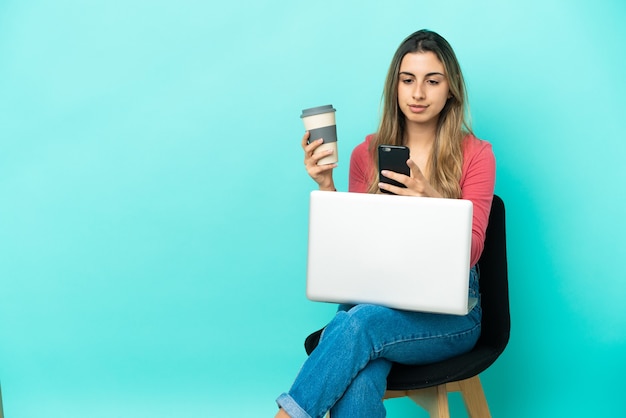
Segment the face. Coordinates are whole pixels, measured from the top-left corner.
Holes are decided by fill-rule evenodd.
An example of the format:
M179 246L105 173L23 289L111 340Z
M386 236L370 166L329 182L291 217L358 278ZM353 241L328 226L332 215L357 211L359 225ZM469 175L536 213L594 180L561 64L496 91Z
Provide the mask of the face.
M418 52L406 54L401 61L398 86L398 103L399 107L406 118L407 124L413 123L425 126L430 125L436 125L440 114L450 96L449 86L443 64L433 52Z

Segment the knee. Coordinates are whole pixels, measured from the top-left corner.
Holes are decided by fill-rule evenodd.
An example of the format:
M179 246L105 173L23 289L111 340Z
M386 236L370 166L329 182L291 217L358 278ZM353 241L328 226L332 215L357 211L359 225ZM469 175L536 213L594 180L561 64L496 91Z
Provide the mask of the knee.
M387 317L392 314L392 310L389 308L377 305L365 304L361 304L356 306L349 311L348 312L348 321L351 327L356 330L368 332L369 331L374 331L378 328L387 324Z
M353 307L347 311L341 311L337 313L324 332L325 334L337 331L342 335L353 341L360 339L371 341L373 336L377 335L379 327L384 326L386 322L384 318L390 309L376 305L361 304Z

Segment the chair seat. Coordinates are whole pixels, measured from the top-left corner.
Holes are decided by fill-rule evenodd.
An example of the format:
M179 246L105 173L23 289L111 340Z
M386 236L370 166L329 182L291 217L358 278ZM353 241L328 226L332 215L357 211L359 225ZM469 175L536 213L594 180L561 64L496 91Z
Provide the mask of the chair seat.
M394 363L387 379L387 390L410 390L430 387L453 381L462 380L475 376L488 368L499 356L501 352L493 347L485 346L476 346L472 351L447 360L435 363L422 365L406 365Z

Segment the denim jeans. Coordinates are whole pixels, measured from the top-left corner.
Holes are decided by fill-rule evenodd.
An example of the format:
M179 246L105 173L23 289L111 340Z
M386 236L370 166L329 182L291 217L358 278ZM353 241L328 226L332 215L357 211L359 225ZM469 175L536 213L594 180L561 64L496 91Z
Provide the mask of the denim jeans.
M364 417L372 418L385 417L386 413L382 400L386 389L386 379L393 362L408 364L426 364L444 360L471 350L480 335L481 312L480 302L465 316L436 314L398 310L370 304L350 305L340 305L337 313L325 329L317 347L304 363L289 392L281 395L277 400L278 405L293 418L322 418L327 411L331 410L331 418ZM470 296L479 297L477 268L473 267L470 272Z

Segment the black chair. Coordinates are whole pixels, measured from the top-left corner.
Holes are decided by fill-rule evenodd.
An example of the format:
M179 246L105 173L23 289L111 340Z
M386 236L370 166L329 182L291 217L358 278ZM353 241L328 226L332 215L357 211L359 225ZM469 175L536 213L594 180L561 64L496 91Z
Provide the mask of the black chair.
M394 363L387 380L387 391L384 399L407 396L428 411L431 417L449 417L448 392L461 391L470 418L480 418L491 417L482 386L478 374L487 369L501 354L509 341L510 329L510 321L505 219L505 207L501 198L494 196L486 235L485 246L479 262L481 298L483 313L481 335L476 345L470 352L441 362L425 365L411 366ZM317 345L323 330L319 330L305 338L305 347L307 354L311 353Z

